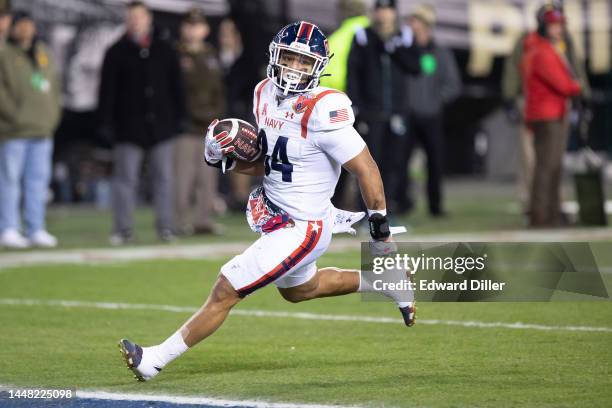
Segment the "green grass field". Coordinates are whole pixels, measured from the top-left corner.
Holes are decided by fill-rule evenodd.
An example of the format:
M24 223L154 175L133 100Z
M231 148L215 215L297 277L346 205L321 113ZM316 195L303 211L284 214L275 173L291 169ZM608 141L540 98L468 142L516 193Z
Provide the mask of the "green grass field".
M151 310L110 310L87 307L4 305L0 306L0 384L104 390L123 392L160 393L274 401L395 407L441 407L506 406L593 407L610 406L612 399L612 333L451 326L434 324L418 325L409 329L400 324L311 320L233 315L216 334L171 364L153 382L135 383L117 351L116 342L126 336L146 345L164 340L190 315L186 312L167 312ZM164 261L12 268L0 270L0 299L62 300L156 304L198 307L205 298L222 261ZM583 326L612 327L612 306L611 302L577 303L420 303L419 318L489 322L518 322L555 326ZM271 286L241 302L237 309L376 316L400 318L392 303L365 302L357 295L311 301L295 305L285 302ZM358 268L356 252L324 256L319 264Z
M359 294L295 304L284 301L272 286L257 292L237 306L238 313L231 316L217 333L176 361L151 382L138 384L126 369L117 348L117 341L124 336L145 345L161 342L191 315L185 310L161 311L157 304L196 308L204 301L225 257L213 260L160 260L62 265L26 266L2 269L2 255L9 253L0 249L0 385L39 387L73 387L83 390L218 397L233 399L386 407L612 407L612 302L500 303L420 303L417 326L409 329L400 323L293 318L291 313L308 312L312 314L401 319L391 302L363 302ZM524 221L518 212L509 210L514 187L493 185L483 187L478 183L448 186L449 218L432 220L421 207L410 216L395 222L410 225L413 237L443 233L521 230ZM60 238L60 250L108 247L111 214L86 208L53 208L49 213L49 230ZM184 238L171 246L226 242L250 242L257 236L249 231L242 214L220 217L228 232L223 236ZM157 244L151 211L146 209L136 212L137 246ZM357 239L354 251L324 255L318 265L358 268L360 260ZM254 317L254 311L290 312L283 317ZM604 327L603 332L569 330L568 326ZM506 326L515 322L540 326L515 329ZM503 328L484 324L468 327L467 322L502 323ZM612 287L612 273L604 276L609 291ZM75 301L70 308L52 301ZM116 303L128 304L124 308L108 309ZM147 304L139 310L132 305ZM580 232L588 237L589 229Z

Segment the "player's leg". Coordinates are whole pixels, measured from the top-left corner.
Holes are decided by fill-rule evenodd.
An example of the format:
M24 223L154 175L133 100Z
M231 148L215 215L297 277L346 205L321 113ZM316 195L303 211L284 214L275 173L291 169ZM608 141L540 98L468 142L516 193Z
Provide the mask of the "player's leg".
M322 241L323 223L319 221L310 223L300 222L293 227L272 232L261 237L243 253L233 258L221 268L221 274L217 280L204 306L197 312L177 331L164 342L156 346L143 348L125 339L120 342L120 349L129 367L139 380L147 380L155 376L167 364L178 357L188 349L212 334L224 321L232 307L244 297L256 290L274 281L294 268L300 268L300 261L310 262L308 257L317 250L318 242L329 242L331 235L331 230L328 224L324 231L329 230Z
M334 267L328 267L317 270L311 279L304 283L297 286L284 288L280 286L278 289L282 296L287 300L294 303L317 298L345 295L359 291L360 277L360 270L342 269Z
M151 347L142 347L126 339L122 339L119 344L120 350L128 366L134 373L137 379L144 381L149 380L160 372L163 367L178 357L186 351L215 332L221 326L233 306L242 300L224 275L219 275L205 304L195 313L172 335L162 343Z
M220 274L214 286L212 291L204 305L184 324L180 330L185 343L188 347L192 347L212 334L219 328L226 318L232 308L242 299L224 275Z
M324 297L338 296L358 292L369 292L382 294L394 300L398 306L406 325L411 327L415 322L415 316L414 295L412 291L406 290L402 291L396 290L376 290L370 281L362 275L361 271L331 267L324 268L317 270L314 262L292 273L276 283L283 298L293 303ZM409 279L404 270L389 271L389 280L396 281Z

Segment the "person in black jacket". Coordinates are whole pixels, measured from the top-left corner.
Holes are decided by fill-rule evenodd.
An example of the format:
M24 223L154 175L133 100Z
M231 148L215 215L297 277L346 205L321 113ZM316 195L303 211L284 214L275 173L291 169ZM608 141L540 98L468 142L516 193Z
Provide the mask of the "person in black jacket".
M114 149L113 202L114 229L110 244L121 245L132 239L133 213L137 200L137 190L140 171L144 153L149 153L153 178L153 193L157 230L160 238L165 241L173 239L173 198L172 189L173 159L173 137L178 133L184 110L184 100L180 67L177 54L172 46L154 35L151 12L143 2L135 1L127 5L126 32L106 53L103 65L99 99L99 112L103 132L112 139Z
M421 4L414 8L409 18L409 23L415 35L415 42L421 53L420 63L422 75L410 77L408 83L408 108L410 129L402 161L409 167L412 153L417 143L421 145L427 157L427 191L430 214L435 217L444 216L442 180L443 172L444 133L443 129L444 106L459 97L461 90L461 81L459 72L452 51L434 41L433 30L436 20L436 13L431 5ZM408 186L400 195L399 201L404 204L399 210L409 210L413 205L413 201L408 171L403 171L400 184Z
M413 44L413 34L408 26L400 27L394 0L376 0L371 27L357 30L349 55L347 71L347 94L351 98L357 121L357 130L361 133L381 171L383 180L387 193L388 207L394 207L395 192L402 188L399 184L399 173L404 166L398 162L396 152L404 147L407 129L404 116L405 112L407 74L415 75L420 73L419 52Z

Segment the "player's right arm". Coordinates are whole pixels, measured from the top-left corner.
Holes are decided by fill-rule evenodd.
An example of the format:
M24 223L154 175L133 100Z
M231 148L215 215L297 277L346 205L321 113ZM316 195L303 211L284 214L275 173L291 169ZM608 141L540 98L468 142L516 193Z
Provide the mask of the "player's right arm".
M232 170L243 174L254 176L264 176L265 174L264 158L265 152L262 152L261 158L253 162L248 162L236 161L236 163ZM268 79L264 79L257 84L254 90L253 97L253 113L257 126L259 125L259 121L261 104L261 95L264 87L269 81Z
M252 176L265 176L265 168L263 158L261 158L254 162L248 162L238 161L234 169L235 172Z
M225 147L230 143L231 139L226 131L215 135L213 132L214 128L219 121L216 118L208 127L204 142L205 144L204 158L207 165L219 168L224 172L231 170L244 174L255 176L262 176L266 173L262 157L252 162L248 162L235 160L228 156L234 150L233 146Z

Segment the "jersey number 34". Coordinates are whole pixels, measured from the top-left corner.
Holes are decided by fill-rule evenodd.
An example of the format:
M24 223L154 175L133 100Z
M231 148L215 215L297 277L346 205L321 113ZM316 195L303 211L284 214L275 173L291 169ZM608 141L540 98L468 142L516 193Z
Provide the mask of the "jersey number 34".
M283 182L292 182L293 165L289 161L287 153L287 148L288 138L283 136L279 136L272 151L272 155L267 154L268 150L267 137L263 128L260 132L259 136L261 139L262 150L267 153L264 160L265 170L265 174L268 175L273 171L281 172Z

